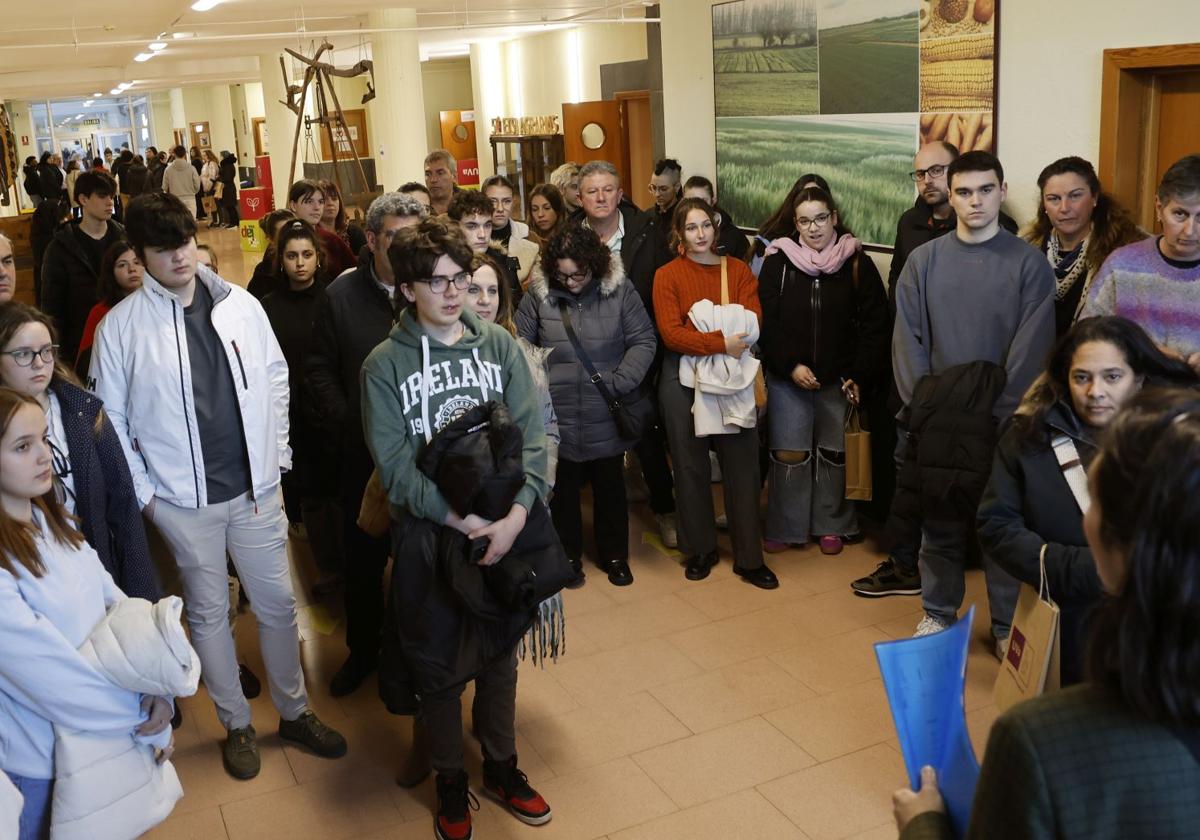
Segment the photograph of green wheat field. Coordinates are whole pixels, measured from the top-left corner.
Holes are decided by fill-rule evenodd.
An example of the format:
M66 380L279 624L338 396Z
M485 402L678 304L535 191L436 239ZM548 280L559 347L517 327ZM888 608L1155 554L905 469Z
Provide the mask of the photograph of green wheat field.
M919 14L915 0L822 0L818 13L819 114L899 113L919 110Z
M845 221L863 242L892 246L897 218L914 202L914 188L908 175L916 145L918 114L880 114L854 117L801 116L797 117L725 117L716 119L717 175L722 205L742 227L755 228L774 212L798 176L812 171L827 179Z
M817 20L813 0L738 0L712 7L713 50L716 116L802 114L818 113Z

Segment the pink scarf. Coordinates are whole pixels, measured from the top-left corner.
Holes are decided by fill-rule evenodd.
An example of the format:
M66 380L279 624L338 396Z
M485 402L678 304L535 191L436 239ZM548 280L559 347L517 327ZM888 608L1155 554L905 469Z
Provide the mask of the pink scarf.
M811 276L836 273L848 259L861 249L861 242L849 234L844 234L821 251L817 251L802 242L798 242L788 237L782 237L773 241L764 253L768 256L776 252L782 252L796 268Z

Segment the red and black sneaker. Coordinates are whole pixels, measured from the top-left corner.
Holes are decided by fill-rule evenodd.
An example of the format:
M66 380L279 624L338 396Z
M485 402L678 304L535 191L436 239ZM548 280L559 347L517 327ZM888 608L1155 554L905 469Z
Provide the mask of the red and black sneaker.
M438 809L435 815L435 836L440 840L471 840L472 836L471 809L479 810L479 802L469 789L467 772L461 771L454 775L448 776L439 773L436 778Z
M517 758L514 754L507 761L496 762L485 759L483 766L484 790L501 803L507 806L516 818L529 825L541 825L550 821L552 816L551 808L542 797L529 785L526 774L517 767Z

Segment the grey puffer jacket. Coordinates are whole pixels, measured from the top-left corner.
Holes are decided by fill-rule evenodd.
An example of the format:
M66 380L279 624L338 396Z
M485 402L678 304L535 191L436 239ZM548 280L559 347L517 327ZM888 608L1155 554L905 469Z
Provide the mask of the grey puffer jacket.
M549 388L548 361L552 351L548 348L538 347L521 338L517 337L518 345L524 353L542 410L542 414L547 437L547 467L546 474L548 482L552 487L555 480L559 446L561 441L558 422Z
M549 284L537 264L531 275L531 282L514 318L521 339L550 350L549 369L550 390L561 437L559 457L577 463L618 455L631 447L632 443L621 438L607 405L571 346L559 309L559 300L567 301L573 325L586 352L612 394L619 396L635 391L655 357L656 343L653 326L639 295L627 279L619 257L612 258L607 276L593 280L577 297L557 283Z

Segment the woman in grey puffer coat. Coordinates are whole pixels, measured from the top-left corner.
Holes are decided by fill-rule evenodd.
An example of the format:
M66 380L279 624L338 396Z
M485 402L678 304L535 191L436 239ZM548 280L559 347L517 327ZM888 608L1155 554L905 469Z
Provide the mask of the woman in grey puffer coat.
M582 539L580 492L585 483L592 484L594 525L599 564L614 585L627 585L633 581L628 564L628 516L622 468L624 452L637 442L622 439L607 404L577 355L567 335L560 306L563 302L582 346L611 393L619 397L637 390L655 356L656 344L652 323L638 294L626 278L619 256L614 256L592 230L574 225L555 235L546 245L515 318L519 335L534 345L550 349L549 368L550 390L562 437L551 512L561 540L576 569L581 571Z

